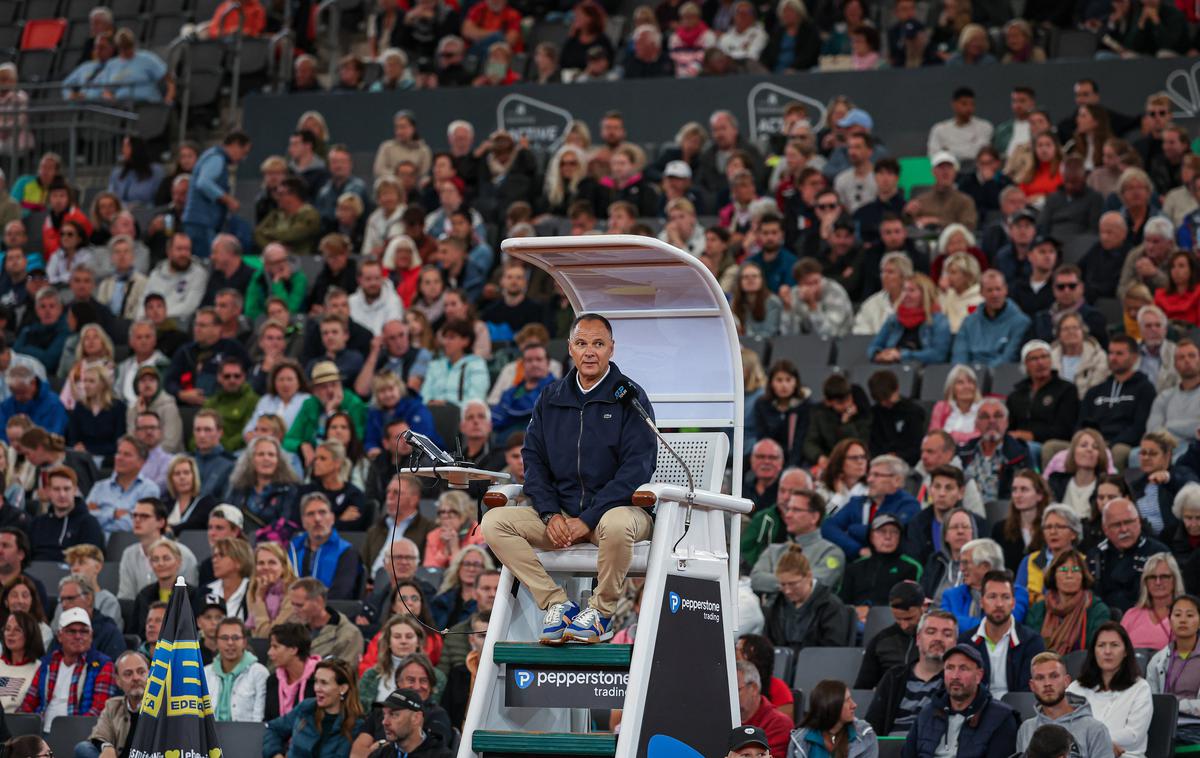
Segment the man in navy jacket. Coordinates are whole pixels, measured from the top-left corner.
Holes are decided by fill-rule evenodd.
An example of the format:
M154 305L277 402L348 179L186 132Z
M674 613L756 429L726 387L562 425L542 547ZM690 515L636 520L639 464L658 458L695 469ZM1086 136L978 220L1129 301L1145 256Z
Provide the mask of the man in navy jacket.
M1000 698L1009 692L1030 692L1031 664L1034 657L1046 649L1041 635L1020 624L1014 616L1015 604L1015 592L1012 574L1005 570L990 572L983 577L980 601L983 619L976 629L967 631L960 636L960 640L975 647L982 655L989 690L994 697Z
M627 379L611 361L615 345L608 320L596 314L581 314L572 324L569 350L574 366L566 376L544 388L534 409L522 452L525 468L524 493L533 507L502 507L487 512L481 525L488 545L546 612L540 639L552 645L572 639L583 642L602 642L612 638L611 618L631 561L634 542L650 539L654 525L648 512L629 503L634 490L648 482L656 464L656 442L653 433L632 407L618 400L615 390ZM533 550L555 550L586 541L598 545L598 583L586 609L581 609L548 575ZM635 385L632 392L651 415L648 397Z
M921 507L917 500L903 488L908 472L908 466L898 457L891 455L879 455L871 461L867 479L868 494L854 497L831 518L824 521L821 527L822 536L842 549L849 563L861 555L870 555L867 545L868 526L876 515L887 513L895 516L903 525L920 512Z

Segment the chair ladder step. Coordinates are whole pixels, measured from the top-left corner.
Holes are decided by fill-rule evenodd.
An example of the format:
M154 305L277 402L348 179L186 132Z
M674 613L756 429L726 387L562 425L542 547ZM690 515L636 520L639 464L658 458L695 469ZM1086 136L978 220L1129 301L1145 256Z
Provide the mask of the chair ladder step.
M472 735L472 749L478 754L497 753L508 755L587 756L614 756L618 736L611 733L586 733L582 734L566 733L477 730Z
M628 669L632 656L632 645L624 644L567 644L554 646L537 643L507 642L497 642L494 647L494 661L498 664L599 667Z

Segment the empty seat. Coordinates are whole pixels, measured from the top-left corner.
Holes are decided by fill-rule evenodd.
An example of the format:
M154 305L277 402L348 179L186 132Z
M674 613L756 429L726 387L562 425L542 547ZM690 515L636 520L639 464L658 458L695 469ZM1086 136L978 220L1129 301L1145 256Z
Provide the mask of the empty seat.
M22 13L23 17L27 19L39 19L56 17L58 14L59 4L59 0L26 0Z
M356 600L339 600L327 599L328 606L334 610L352 620L358 616L363 604Z
M765 339L744 336L740 338L740 342L743 347L755 353L765 368L770 357L770 343Z
M851 696L856 705L856 714L858 718L865 718L874 697L874 690L870 689L851 689Z
M856 647L808 647L801 649L797 655L794 686L808 693L822 680L833 679L850 682L855 680L862 661L863 649Z
M444 444L449 444L449 441L455 439L461 418L459 406L452 403L447 403L440 405L430 405L429 410L433 420L435 430L441 438Z
M1086 659L1087 653L1086 649L1069 652L1064 658L1064 664L1072 678L1076 679L1079 677L1083 664Z
M838 340L837 345L835 359L838 364L844 367L850 367L858 364L870 362L867 351L875 335L849 335Z
M864 627L863 646L867 647L875 636L895 622L890 606L872 606L868 611ZM861 708L860 703L860 709L865 714L865 708Z
M160 15L152 18L149 32L145 41L148 47L163 48L167 46L178 37L180 30L186 19L181 15Z
M138 542L138 538L130 532L113 532L110 536L105 549L106 560L119 563L126 548Z
M172 111L171 106L164 103L137 103L134 108L138 116L136 129L139 135L147 141L154 141L160 139L166 134L169 124Z
M216 730L222 753L223 758L260 758L262 751L262 747L266 727L265 723L257 722L216 722Z
M106 561L103 565L97 577L97 583L101 589L109 591L115 595L119 589L119 585L120 565L118 561Z
M776 647L774 650L774 657L772 675L786 682L792 679L795 656L795 652L792 648L786 647Z
M96 7L97 3L92 0L67 0L65 6L62 10L62 14L68 19L72 21L87 21L92 8Z
M918 399L936 402L942 400L944 396L944 386L952 366L951 364L928 364L923 367Z
M1030 718L1036 717L1036 708L1037 702L1035 696L1030 692L1009 692L1002 697L1002 701L1012 707L1017 713L1022 722Z
M49 594L57 594L58 583L61 579L69 574L69 569L65 564L52 561L32 561L26 569L25 573L41 582L46 588Z
M198 530L185 530L178 535L178 539L179 543L189 548L196 557L198 562L202 562L211 556L211 548L208 542L206 531Z
M19 736L41 734L42 730L42 720L40 714L7 713L4 718L7 726L12 736L15 737Z
M60 716L54 719L53 729L45 738L54 755L63 756L74 756L74 748L77 743L88 739L97 721L97 716Z
M1168 758L1172 755L1175 735L1178 724L1178 700L1174 694L1152 694L1153 708L1152 718L1149 728L1146 758Z
M45 83L51 81L55 54L53 50L30 50L21 52L18 64L22 82Z
M991 385L990 392L997 395L1006 396L1010 394L1018 383L1025 378L1024 366L1019 363L1003 363L991 368Z
M220 71L224 68L226 48L225 43L219 40L206 40L187 43L187 54L190 59L193 71Z
M986 524L989 529L995 525L1004 521L1007 517L1011 507L1011 502L1008 500L998 500L985 503Z
M56 18L36 18L26 22L22 32L21 51L36 50L51 50L56 49L65 35L67 23L64 19Z
M775 337L771 340L770 353L773 361L784 359L788 360L797 365L816 365L829 363L833 353L833 342L815 335L791 335Z
M134 17L138 16L141 10L142 0L112 0L109 3L115 17L119 18L126 17Z

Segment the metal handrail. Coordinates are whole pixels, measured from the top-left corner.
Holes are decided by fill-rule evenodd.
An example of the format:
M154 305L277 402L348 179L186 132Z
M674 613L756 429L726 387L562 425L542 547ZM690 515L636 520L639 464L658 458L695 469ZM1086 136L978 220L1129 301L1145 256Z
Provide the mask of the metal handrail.
M295 52L294 31L286 24L283 29L271 37L269 43L269 54L270 80L274 91L282 92L286 89L285 85L290 79L294 62Z
M88 154L95 156L97 151L109 150L116 155L116 140L107 148L99 148L103 141L94 139L98 134L120 139L130 133L139 116L133 108L133 101L122 101L118 103L64 99L50 103L36 101L23 107L0 110L0 119L14 119L10 130L13 134L11 149L6 150L9 175L14 178L21 172L18 164L23 154L19 147L21 131L27 130L35 135L37 155L55 146L46 143L56 139L63 153L67 177L73 181L80 161L79 149L82 141L89 141ZM63 82L18 83L21 90L61 90ZM53 137L56 132L66 132L65 138Z
M228 15L235 11L239 13L237 27L233 34L234 56L231 78L230 104L235 120L234 127L240 128L241 122L240 111L237 106L238 102L241 58L245 14L241 12L242 6L241 2L234 2L221 14L213 22L218 30L222 29L223 22ZM213 37L210 25L210 37Z
M209 39L228 46L228 40L232 38L234 55L231 80L230 105L234 115L235 127L241 127L241 117L237 106L240 74L242 43L244 32L245 14L240 12L242 8L241 2L234 2L212 21L208 25ZM176 64L181 61L184 69L184 84L180 107L179 141L181 145L186 139L190 110L193 68L191 49L191 43L197 41L195 34L182 34L170 43L167 50L169 70L174 70ZM239 12L237 27L233 34L226 37L215 35L214 31L219 32L226 17L232 12Z
M337 79L338 56L337 52L339 48L338 39L341 17L341 0L323 0L317 7L317 19L325 10L330 10L331 16L328 24L330 37L329 44L331 51L329 65L330 87L335 86Z

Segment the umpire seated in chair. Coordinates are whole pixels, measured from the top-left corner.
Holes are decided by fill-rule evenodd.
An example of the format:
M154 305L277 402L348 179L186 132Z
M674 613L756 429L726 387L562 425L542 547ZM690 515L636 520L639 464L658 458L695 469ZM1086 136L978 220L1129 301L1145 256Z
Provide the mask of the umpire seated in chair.
M602 315L582 314L572 323L569 350L574 366L563 378L545 387L534 409L522 452L525 471L524 495L532 505L492 508L481 522L486 541L499 559L531 593L539 608L545 611L541 641L551 645L573 640L587 643L604 642L612 638L611 620L637 542L650 539L654 527L650 513L630 504L635 489L649 481L656 464L657 445L653 432L632 408L619 402L613 391L628 380L611 360L615 347L611 325ZM533 551L561 549L588 541L598 546L598 583L586 609L581 609L549 575ZM654 414L645 392L635 386L636 397L649 414Z

